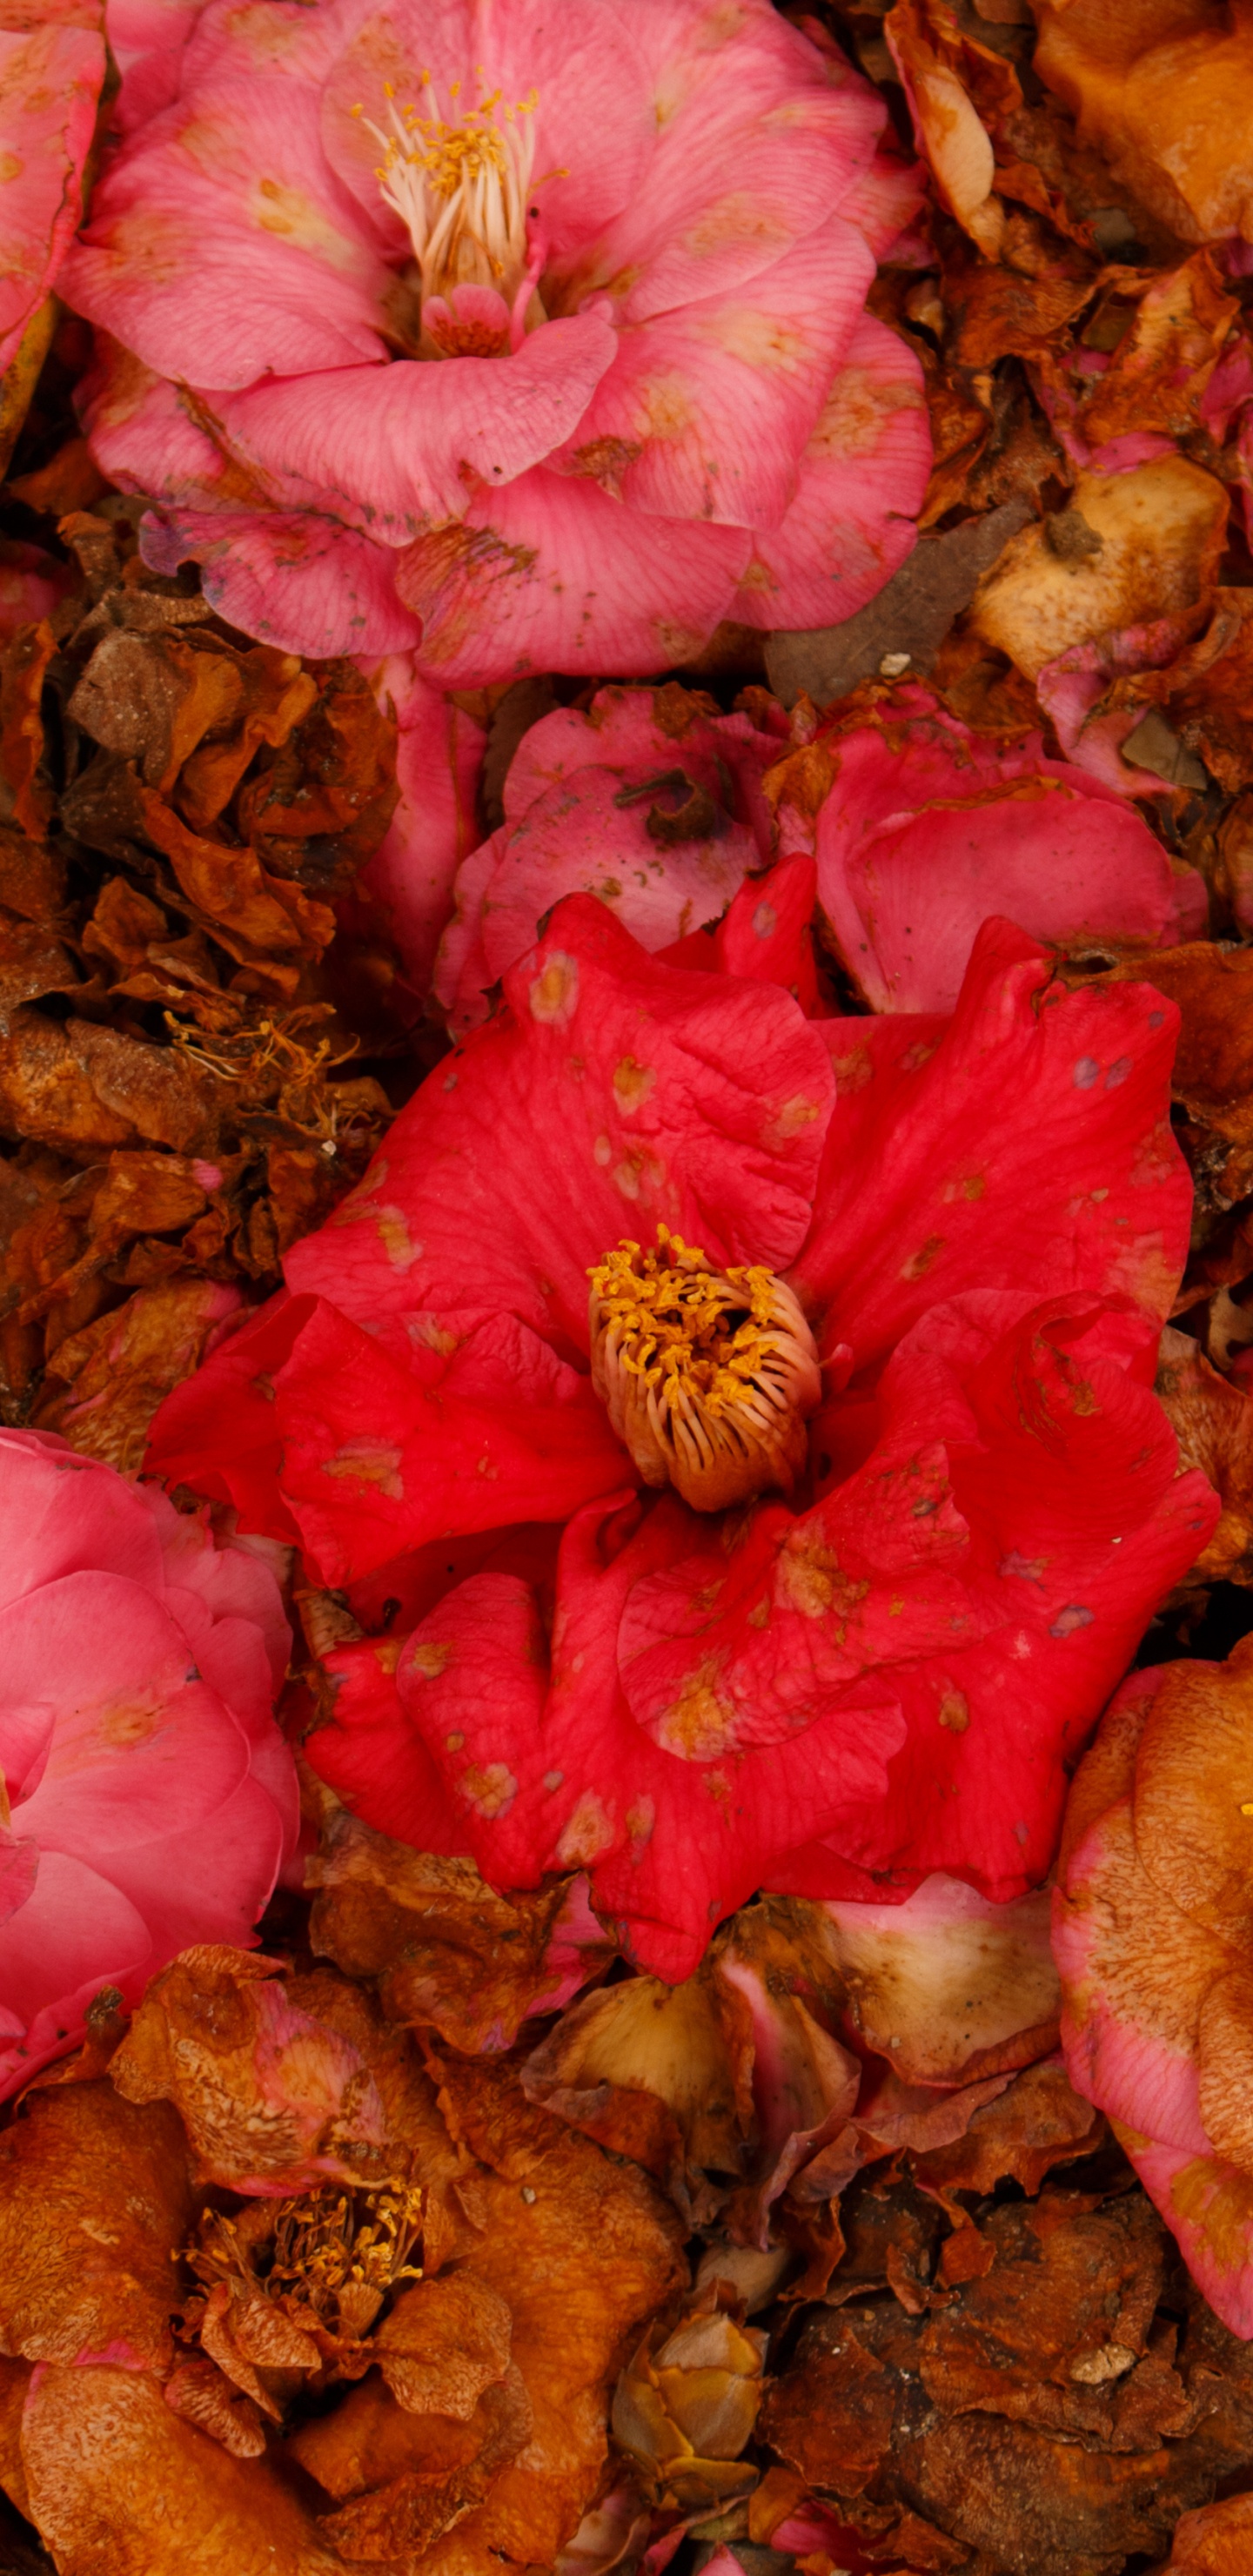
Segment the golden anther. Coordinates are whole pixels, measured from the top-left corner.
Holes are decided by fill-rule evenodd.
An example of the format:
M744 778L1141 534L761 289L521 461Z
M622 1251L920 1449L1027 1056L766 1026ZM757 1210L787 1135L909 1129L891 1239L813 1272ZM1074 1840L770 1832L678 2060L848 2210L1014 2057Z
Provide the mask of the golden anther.
M794 1293L769 1269L754 1265L715 1270L702 1250L659 1226L655 1250L625 1239L590 1271L589 1318L593 1382L646 1484L672 1484L695 1509L723 1510L769 1489L791 1493L808 1454L804 1424L820 1400L820 1376L813 1338Z

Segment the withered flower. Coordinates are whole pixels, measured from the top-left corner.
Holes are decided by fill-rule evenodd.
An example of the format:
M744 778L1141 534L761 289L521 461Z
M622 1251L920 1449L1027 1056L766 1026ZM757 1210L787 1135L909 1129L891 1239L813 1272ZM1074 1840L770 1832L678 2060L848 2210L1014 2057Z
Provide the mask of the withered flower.
M611 2415L613 2435L656 2502L684 2506L720 2506L752 2491L760 2472L741 2456L753 2432L762 2393L762 2377L768 2339L763 2331L743 2325L740 2304L715 2282L672 2331L654 2326L619 2379Z

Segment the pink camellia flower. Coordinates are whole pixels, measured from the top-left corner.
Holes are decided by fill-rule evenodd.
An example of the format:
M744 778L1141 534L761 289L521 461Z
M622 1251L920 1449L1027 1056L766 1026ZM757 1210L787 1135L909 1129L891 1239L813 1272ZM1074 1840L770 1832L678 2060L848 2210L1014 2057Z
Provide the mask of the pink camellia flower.
M807 1020L762 950L762 976L692 971L651 958L592 898L558 903L542 939L505 975L503 1007L429 1076L355 1193L286 1259L288 1291L165 1403L150 1455L160 1472L236 1502L243 1526L300 1542L315 1579L343 1589L368 1635L335 1653L336 1720L308 1738L311 1760L365 1819L432 1851L469 1850L494 1885L527 1886L547 1868L590 1866L594 1895L642 1963L687 1975L714 1924L759 1885L820 1897L897 1898L941 1870L1001 1900L1040 1880L1050 1861L1066 1772L1157 1601L1203 1546L1218 1505L1201 1477L1178 1474L1175 1438L1151 1390L1157 1339L1186 1251L1191 1189L1167 1121L1175 1011L1146 986L1063 991L1039 948L1005 922L983 928L954 1017Z
M762 788L763 773L784 748L786 721L777 710L784 737L759 729L746 713L726 715L670 683L657 691L611 687L598 692L589 711L557 710L525 733L503 785L504 825L464 859L455 882L455 917L443 934L432 989L459 1031L487 1017L489 988L531 946L541 920L561 896L578 891L594 895L654 954L721 918L747 877L769 867L773 819Z
M833 781L814 823L781 805L782 846L813 842L817 855L819 904L840 958L874 1010L951 1011L981 922L992 914L1005 914L1041 940L1068 942L1087 936L1162 946L1200 934L1206 923L1205 885L1194 869L1174 864L1134 808L1084 770L1046 757L1039 734L1003 747L973 733L927 689L915 683L855 721L820 731L815 741L831 762Z
M285 1671L289 1639L278 1587L262 1551L215 1546L203 1520L179 1515L157 1489L135 1485L48 1434L0 1431L0 1744L5 1802L0 1842L0 2099L83 2037L85 2008L109 1984L133 2006L150 1976L189 1943L247 1943L297 1831L297 1803L292 1756L272 1720L273 1697Z
M34 9L17 0L0 0L0 372L10 367L53 284L82 217L84 176L106 64L102 0L40 0Z
M1224 1666L1190 1660L1132 1674L1112 1702L1071 1791L1054 1904L1053 1945L1065 1995L1061 2038L1075 2090L1104 2110L1210 2304L1235 2334L1253 2337L1253 2120L1250 2115L1250 2071L1253 2067L1253 1914L1249 1854L1253 1833L1253 1640L1243 1639Z
M825 50L757 0L571 0L547 12L534 0L207 0L178 60L176 99L130 128L66 271L65 292L108 338L86 410L97 461L117 481L162 503L142 542L154 567L198 560L208 596L235 624L295 651L379 655L419 645L422 673L448 687L539 669L649 673L683 660L727 617L766 627L820 625L859 609L909 553L930 450L918 368L901 339L863 310L877 255L898 236L918 201L915 174L878 152L885 107L833 46Z

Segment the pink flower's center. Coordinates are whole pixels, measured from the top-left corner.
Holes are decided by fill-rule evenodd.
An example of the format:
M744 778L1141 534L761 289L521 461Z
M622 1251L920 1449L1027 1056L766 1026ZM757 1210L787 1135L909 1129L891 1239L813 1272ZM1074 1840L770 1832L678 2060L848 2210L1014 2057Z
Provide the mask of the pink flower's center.
M795 1296L771 1270L757 1266L714 1269L704 1252L659 1226L655 1251L625 1239L592 1270L589 1310L593 1383L646 1484L672 1484L694 1509L722 1510L772 1488L790 1493L807 1457L805 1422L820 1400L820 1374L812 1334Z
M474 105L462 107L463 82L450 84L450 115L443 116L430 72L423 72L419 102L398 103L391 83L386 85L385 123L377 125L358 104L353 111L380 145L382 156L376 172L383 198L407 227L420 276L423 306L433 302L437 307L436 348L446 353L460 345L451 316L458 315L458 290L477 290L481 307L463 317L481 350L491 339L483 296L491 294L500 320L494 344L519 346L542 260L537 256L534 220L527 224L534 158L536 93L510 106L499 91L485 94L479 68L480 95Z

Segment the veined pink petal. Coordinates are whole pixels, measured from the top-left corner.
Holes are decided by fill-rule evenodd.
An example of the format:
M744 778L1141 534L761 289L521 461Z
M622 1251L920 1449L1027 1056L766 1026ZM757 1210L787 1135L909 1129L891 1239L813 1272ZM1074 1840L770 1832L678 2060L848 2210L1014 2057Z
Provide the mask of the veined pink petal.
M869 314L861 318L800 461L796 494L778 526L759 525L731 615L745 623L768 628L813 628L843 621L868 602L910 553L916 539L915 519L931 468L931 438L918 361L895 334Z
M382 917L415 994L425 999L438 947L453 912L455 880L477 837L476 803L485 739L483 726L416 674L412 656L396 654L365 669L381 703L391 705L398 724L397 773L400 797L385 839L359 875L354 892Z
M819 1035L779 989L661 969L592 901L574 896L558 908L543 942L505 978L509 1018L477 1033L438 1070L392 1127L382 1154L324 1228L295 1246L286 1263L292 1288L325 1296L375 1330L388 1319L461 1309L514 1314L538 1333L586 1350L587 1269L625 1234L651 1236L659 1219L719 1260L785 1263L804 1237L831 1094L828 1055Z
M489 1014L488 992L491 981L483 941L482 900L498 867L507 836L503 827L472 851L458 869L453 891L453 910L439 943L430 989L442 1007L450 1033L460 1038L481 1025Z
M38 1879L27 1904L0 1926L0 1989L23 2031L21 2038L0 2032L0 2099L20 2089L40 2067L63 2055L84 2037L84 2011L103 1985L112 1983L137 2002L152 1955L152 1943L141 1913L109 1879L82 1860L54 1851L42 1854Z
M589 476L632 507L666 517L762 528L777 527L795 496L800 462L830 389L833 372L857 327L875 267L861 234L832 216L753 280L620 329L614 363L590 397L582 419L551 459L558 469Z
M208 388L243 387L265 371L288 375L382 359L379 323L389 275L354 201L327 168L319 141L317 93L296 83L260 79L217 83L207 95L173 104L104 175L94 197L91 221L66 260L60 286L70 304L160 372Z
M121 88L114 104L112 121L116 131L125 134L145 125L175 100L184 53L204 0L109 0L108 25L110 46L122 77Z
M745 713L710 715L695 695L677 693L668 685L660 690L612 685L597 690L587 711L562 707L527 730L512 760L502 789L506 821L519 821L544 791L592 764L608 767L626 785L678 763L701 783L725 800L729 772L733 794L730 811L753 830L764 863L771 855L771 809L761 789L761 772L781 755L781 737L757 726Z
M605 495L596 485L537 468L499 491L475 496L461 522L414 541L398 558L396 576L400 597L422 622L421 667L436 684L455 687L550 668L571 672L649 673L674 664L699 648L728 609L748 553L748 535L739 529L640 516Z
M620 320L637 321L749 283L832 213L871 160L886 114L877 94L849 67L837 87L830 78L832 65L794 31L768 25L765 0L755 0L732 22L710 5L641 27L641 38L653 57L658 139L644 188L579 265L578 285L621 296Z
M278 497L286 495L398 547L431 524L461 518L477 479L490 488L514 482L569 436L615 354L616 338L605 322L587 316L548 324L531 334L514 357L456 357L442 362L399 361L381 369L341 368L260 384L218 401L214 411L233 450L255 466Z
M204 596L231 623L280 649L321 659L343 654L369 658L410 650L419 638L419 622L397 599L393 575L395 555L356 532L311 514L181 509L148 513L141 526L141 551L151 569L173 573L187 560L200 564Z
M1007 1287L1032 1298L1087 1288L1124 1295L1160 1320L1169 1310L1186 1253L1192 1187L1168 1123L1169 1076L1175 1037L1174 1008L1144 984L1067 994L1053 984L1043 952L1007 924L992 922L980 929L953 1019L817 1022L830 1043L839 1097L828 1134L813 1234L795 1267L807 1290L827 1308L827 1342L852 1344L858 1370L872 1370L910 1324L938 1301L973 1287ZM989 1123L988 1100L1013 1103L1012 1114Z
M84 169L92 139L106 62L100 9L83 0L83 6L46 12L47 24L21 13L17 27L0 27L0 159L4 180L0 201L0 370L11 364L30 320L57 277L82 215Z

